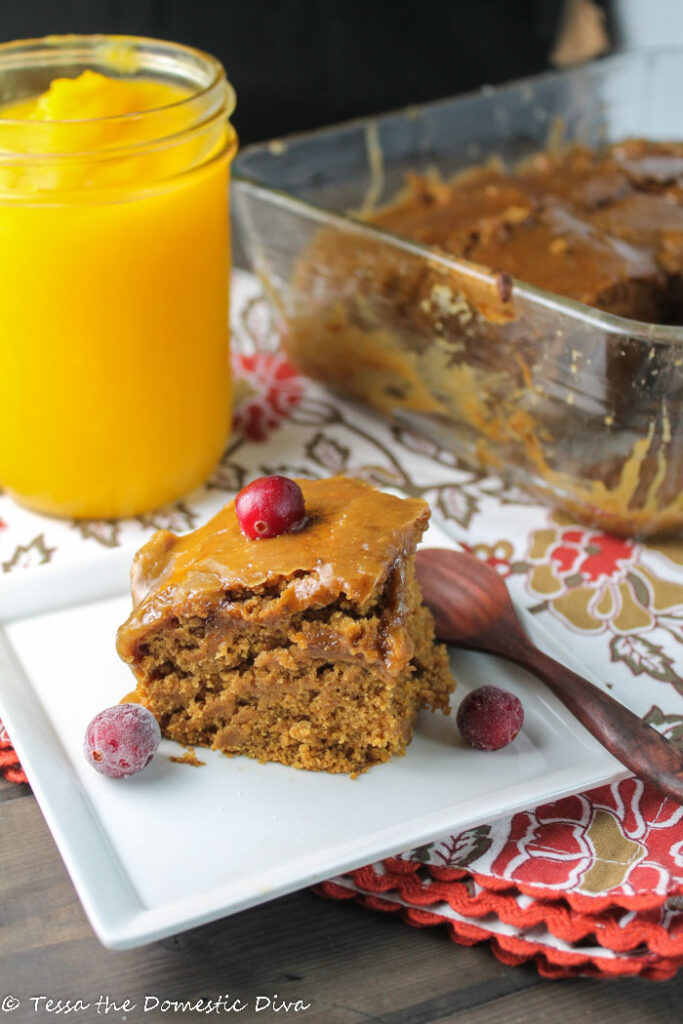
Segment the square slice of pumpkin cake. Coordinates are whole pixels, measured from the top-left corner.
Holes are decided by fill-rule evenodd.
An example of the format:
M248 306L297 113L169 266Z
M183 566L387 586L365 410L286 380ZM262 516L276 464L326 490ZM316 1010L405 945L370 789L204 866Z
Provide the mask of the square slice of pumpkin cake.
M356 774L407 749L417 712L423 707L447 712L453 687L446 649L434 642L433 617L423 604L414 571L414 551L431 514L424 500L391 496L357 480L341 476L323 480L298 480L306 513L296 528L265 539L252 539L244 534L233 501L200 529L181 537L159 530L135 556L132 571L133 612L118 631L117 650L137 676L136 698L154 713L166 738L311 770Z

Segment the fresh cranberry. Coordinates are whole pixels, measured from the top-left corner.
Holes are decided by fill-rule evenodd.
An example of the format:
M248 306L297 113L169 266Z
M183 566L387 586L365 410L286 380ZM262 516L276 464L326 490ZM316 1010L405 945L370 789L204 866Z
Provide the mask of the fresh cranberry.
M520 700L513 694L491 685L486 685L469 692L462 701L458 709L456 721L462 737L469 745L478 749L490 751L500 749L514 740L523 725L524 713Z
M251 539L264 539L300 529L304 524L306 518L303 494L298 484L292 479L279 475L256 478L237 494L235 506L237 518L242 532Z
M103 710L92 719L86 730L83 749L86 759L98 772L113 778L121 778L138 773L148 765L159 745L161 736L158 722L148 709L141 705L133 703L124 703Z

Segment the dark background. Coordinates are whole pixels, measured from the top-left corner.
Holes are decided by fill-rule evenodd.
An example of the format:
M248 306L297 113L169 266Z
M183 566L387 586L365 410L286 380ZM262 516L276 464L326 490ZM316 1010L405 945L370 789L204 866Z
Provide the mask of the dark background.
M191 44L211 52L222 60L239 97L235 121L242 143L246 143L448 95L546 70L562 12L561 0L340 0L135 0L0 0L0 41L57 33L125 33L145 35Z

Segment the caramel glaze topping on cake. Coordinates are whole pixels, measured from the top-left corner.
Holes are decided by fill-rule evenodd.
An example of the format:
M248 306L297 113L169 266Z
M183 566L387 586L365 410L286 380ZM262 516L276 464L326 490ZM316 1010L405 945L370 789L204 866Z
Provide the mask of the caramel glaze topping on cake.
M253 608L244 605L244 595L261 591L270 597L258 610L259 621L272 623L306 609L321 608L343 598L363 615L390 574L411 554L429 519L428 503L417 499L398 499L350 478L340 477L317 481L297 481L304 492L307 514L305 529L270 538L267 542L250 540L241 532L232 502L199 530L182 537L160 530L136 556L131 573L134 611L120 634L119 652L124 658L143 634L162 620L181 613L203 615L220 599L221 610L236 617L252 617ZM405 608L399 604L390 611L397 624L405 619ZM393 648L388 638L387 651ZM392 662L387 652L387 667Z
M316 481L300 480L308 518L303 529L264 540L252 540L242 535L232 502L200 530L182 537L161 530L137 553L132 570L133 612L118 632L117 649L137 674L137 697L158 717L164 734L174 739L301 767L354 773L405 749L419 707L448 709L448 695L453 688L444 647L434 644L432 618L422 603L412 566L415 547L430 517L427 503L417 499L400 499L347 477Z

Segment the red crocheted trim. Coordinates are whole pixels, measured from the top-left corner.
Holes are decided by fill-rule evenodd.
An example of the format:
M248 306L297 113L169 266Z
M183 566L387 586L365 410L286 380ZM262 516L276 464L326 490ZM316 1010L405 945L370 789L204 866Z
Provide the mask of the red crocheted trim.
M21 766L15 751L9 742L0 738L0 771L8 782L18 784L27 782L27 778Z
M428 884L418 876L419 866L413 863L409 872L403 860L400 873L379 874L371 865L348 873L358 888L372 894L394 892L405 902L423 908L443 901L456 912L470 918L479 918L492 913L505 923L520 929L527 929L542 924L555 936L572 945L592 935L600 946L618 953L627 953L643 944L658 957L683 957L683 930L673 935L658 921L639 918L624 922L618 908L611 907L600 915L579 913L561 901L537 900L525 907L519 905L514 890L507 893L494 893L485 890L473 893L467 879L462 877L445 882L431 880Z
M627 910L647 911L661 908L670 898L683 895L683 882L672 884L666 893L643 892L633 895L615 893L608 896L588 896L574 892L561 892L555 889L515 882L460 869L443 868L430 864L419 864L414 861L396 858L389 858L382 862L388 873L394 875L411 874L422 868L428 871L431 877L438 881L447 881L459 880L464 877L472 878L481 888L498 893L502 892L519 893L538 899L555 903L559 900L565 901L573 910L579 913L597 914L616 907Z
M614 893L608 896L588 896L574 892L564 892L559 894L557 890L517 882L513 887L508 881L474 873L470 876L483 888L498 892L512 889L536 899L552 900L563 899L578 913L600 913L615 906L622 909L639 911L659 909L672 897L683 895L683 883L674 883L666 893L643 892L633 895ZM439 867L432 870L439 871Z
M325 882L315 887L315 891L328 898L353 900L361 905L378 911L398 913L404 921L414 927L446 925L451 940L461 945L472 945L488 941L495 956L506 965L517 965L533 961L541 975L548 978L564 978L578 975L595 977L638 976L652 980L668 980L683 966L683 957L658 957L652 953L637 956L608 958L597 957L589 952L556 950L523 937L495 935L471 922L455 922L433 912L407 907L380 897L355 892L332 882Z
M445 866L467 869L482 888L500 892L512 890L535 899L552 900L565 899L570 907L579 912L598 913L616 906L629 911L657 910L670 898L683 894L683 876L676 866L675 849L681 834L682 809L632 776L598 788L585 793L564 797L535 809L517 813L496 830L483 825L490 842L493 837L497 850L490 863L476 859L463 863L460 858L473 838L466 833L434 842L427 869L438 879L452 878ZM640 851L636 863L624 869L622 882L603 892L576 891L576 880L589 864L592 844L588 831L597 811L609 814L623 839L637 841ZM399 854L395 860L417 860L413 854ZM658 872L660 854L662 870Z

